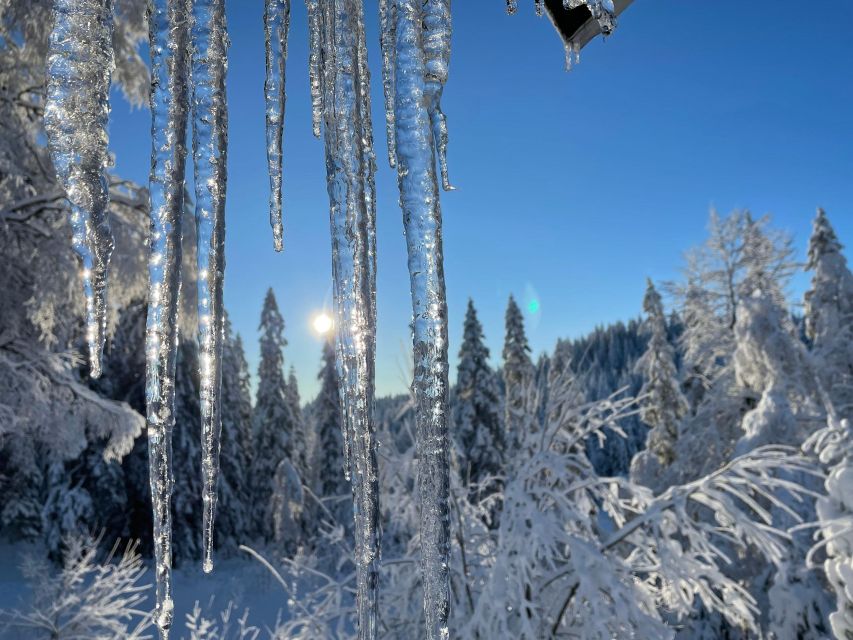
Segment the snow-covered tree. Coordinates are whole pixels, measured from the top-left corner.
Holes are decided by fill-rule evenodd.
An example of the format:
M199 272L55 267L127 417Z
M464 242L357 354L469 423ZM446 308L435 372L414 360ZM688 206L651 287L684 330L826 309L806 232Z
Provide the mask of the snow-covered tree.
M647 314L646 325L650 336L647 350L635 366L643 373L644 383L640 392L641 420L651 428L647 442L647 450L637 455L632 462L632 476L636 481L654 488L656 477L660 466L666 467L675 459L675 442L678 438L679 423L688 408L677 378L674 351L668 337L668 329L661 297L649 279L642 307Z
M495 375L488 363L489 351L484 342L483 331L472 302L469 298L464 324L462 344L460 348L456 384L452 408L454 438L457 444L458 459L463 475L475 483L487 476L499 473L502 467L504 450L504 432L500 412L500 395Z
M312 418L314 432L312 466L315 476L314 484L316 493L338 524L349 527L352 519L351 508L351 487L345 476L342 424L343 418L341 412L338 377L335 362L335 351L332 341L328 340L323 343L322 366L318 375L321 385L319 394L313 405Z
M311 449L310 435L303 414L297 378L295 369L292 365L289 371L286 392L288 406L294 420L292 432L291 458L301 477L307 478L308 474L308 453Z
M151 615L145 603L150 586L143 582L145 567L135 545L130 543L120 554L117 543L107 556L99 560L99 541L85 536L76 536L65 539L62 568L58 573L44 558L32 556L25 558L22 571L33 589L31 602L27 610L0 611L0 621L15 630L19 637L33 637L54 640L76 640L86 638L101 638L105 640L142 640L151 636L146 631L151 625Z
M273 534L271 499L273 493L275 472L280 462L285 459L294 460L294 430L297 426L283 370L284 361L283 350L287 343L284 337L284 321L279 311L272 289L269 289L264 300L259 328L260 332L260 360L258 370L258 383L253 418L253 457L251 465L253 515L257 528L264 537L271 538Z
M843 247L839 241L824 211L820 208L815 219L809 244L807 269L812 272L811 289L805 294L806 329L823 384L839 415L846 417L853 416L853 275L842 252Z
M175 480L172 499L172 524L173 556L176 564L201 558L202 492L201 463L201 424L199 398L199 373L197 344L195 340L181 340L178 349L176 364L175 426L173 434L173 472Z
M271 498L271 510L273 525L273 538L286 557L295 555L304 538L303 523L303 514L305 501L301 478L295 466L290 460L285 458L277 466L273 479L273 486Z
M829 615L829 620L834 636L839 639L853 638L853 489L853 429L849 420L830 415L827 426L814 434L806 447L817 454L821 462L830 467L825 483L826 495L818 499L816 508L820 526L821 540L812 551L812 555L825 550L826 557L823 563L824 574L835 592L836 600L835 611Z
M505 402L505 443L508 451L515 451L517 446L524 438L524 421L523 400L526 388L534 376L535 371L530 356L530 349L525 332L522 314L512 295L510 295L505 316L505 339L502 353L503 361L502 377L504 382Z
M708 238L704 243L688 252L685 270L685 285L672 285L673 292L683 301L682 315L686 324L682 339L687 365L696 368L708 387L730 365L734 347L734 332L740 300L758 285L770 286L776 303L784 304L781 294L786 290L790 278L798 267L793 255L792 240L788 235L771 228L768 215L757 220L747 211L735 211L723 218L714 210L710 217Z
M221 469L219 483L216 533L218 546L234 549L252 535L252 529L249 508L251 498L249 484L249 451L252 411L248 368L240 336L233 336L230 322L226 317L223 350L221 407L222 421L220 463Z

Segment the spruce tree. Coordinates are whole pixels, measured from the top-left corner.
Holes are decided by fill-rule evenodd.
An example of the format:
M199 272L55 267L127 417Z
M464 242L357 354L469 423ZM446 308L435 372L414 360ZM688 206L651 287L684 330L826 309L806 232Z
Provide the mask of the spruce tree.
M462 344L460 350L453 413L454 433L459 453L459 463L463 474L473 482L478 482L486 476L498 473L502 466L504 450L504 435L500 417L500 397L495 375L488 363L489 351L485 345L482 327L478 319L473 302L469 298L464 324Z
M302 478L307 478L308 473L307 460L310 447L308 433L301 406L301 400L295 370L291 365L286 389L287 401L290 411L294 418L291 449L291 460Z
M677 376L674 351L668 339L668 329L661 298L649 278L643 304L643 308L647 315L646 323L649 334L649 342L646 352L637 363L637 367L644 377L644 383L640 393L642 398L640 415L643 422L652 428L648 435L647 449L656 456L660 464L666 466L673 461L675 453L675 442L678 437L678 423L687 410L687 403L681 392Z
M252 419L252 411L248 375L248 367L239 335L233 336L230 320L226 317L223 351L221 409L222 417L219 493L216 530L217 544L221 547L232 549L252 535L249 510L250 498L248 483L249 474L248 461L248 451L245 446Z
M317 378L321 381L321 388L313 409L314 435L313 461L312 465L316 472L315 487L317 493L339 524L349 527L351 523L350 485L345 476L344 460L343 423L339 394L339 384L335 361L335 350L331 341L326 341L323 346L322 365Z
M505 317L505 340L502 354L504 362L503 369L503 376L505 391L505 430L507 446L513 451L523 439L523 427L525 423L524 400L528 385L531 384L534 374L534 369L530 356L530 349L525 332L522 314L512 295L510 295Z
M853 410L853 277L842 252L843 246L839 241L824 211L820 208L815 219L809 245L807 269L813 273L811 288L805 295L806 330L823 384L840 416L849 416Z
M260 332L260 361L258 369L258 385L253 417L253 439L254 457L251 464L253 517L256 526L263 537L271 539L273 533L271 503L275 471L282 460L292 459L295 418L292 411L283 369L283 348L287 343L284 337L284 321L279 311L273 292L269 288L264 301L259 328Z

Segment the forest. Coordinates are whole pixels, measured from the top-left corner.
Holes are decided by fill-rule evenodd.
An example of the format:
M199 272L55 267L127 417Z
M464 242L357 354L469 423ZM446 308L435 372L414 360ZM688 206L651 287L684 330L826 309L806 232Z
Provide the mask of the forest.
M853 273L828 211L816 210L806 256L769 215L710 211L704 242L685 251L677 281L649 281L636 316L534 353L527 338L524 313L512 295L506 302L502 352L491 354L475 301L469 297L459 349L443 362L455 370L455 383L442 392L423 382L430 351L415 321L415 353L405 374L411 393L373 399L373 386L341 364L361 338L330 336L321 343L317 372L295 371L288 357L288 326L271 287L258 310L259 362L250 368L244 342L221 309L221 332L205 332L208 291L217 305L202 242L210 222L193 214L207 182L197 178L195 194L176 182L159 192L179 216L169 219L184 248L171 254L173 277L148 260L161 238L148 214L157 201L151 187L104 172L110 222L109 299L99 299L97 250L81 281L74 203L56 160L45 75L55 3L11 0L0 7L0 535L28 585L0 610L0 638L138 639L172 635L190 640L437 637L470 638L628 638L812 640L853 637ZM236 566L254 567L265 574L280 606L269 617L226 586L226 600L207 605L192 593L174 596L195 606L166 624L174 606L161 573L207 566L213 554L233 568L222 582L241 579ZM115 0L108 51L115 63L111 81L133 105L148 104L152 76L140 45L149 38L144 2ZM446 440L425 441L424 408L446 414ZM433 183L448 186L440 126L436 123ZM316 375L321 391L310 403L301 399L297 375ZM214 336L221 335L218 395L210 391ZM207 435L218 420L218 475L211 470ZM810 283L803 299L791 296L791 280L804 270ZM445 501L436 471L436 451L447 459ZM152 461L158 454L168 461L168 495ZM338 303L344 311L356 309L362 290ZM172 334L155 325L158 314L173 316ZM103 336L93 334L93 316L103 313ZM354 261L335 263L336 273L361 267ZM168 441L158 439L160 419L170 424ZM398 164L412 151L398 140ZM353 433L363 415L371 428ZM430 526L447 527L445 542ZM372 618L364 598L376 598Z

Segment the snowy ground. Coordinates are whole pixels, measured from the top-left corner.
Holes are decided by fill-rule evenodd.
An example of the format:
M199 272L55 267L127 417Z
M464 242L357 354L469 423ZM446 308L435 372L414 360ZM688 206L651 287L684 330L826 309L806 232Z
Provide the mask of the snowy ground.
M182 566L174 571L175 627L172 637L179 639L188 637L185 627L185 621L198 601L205 618L216 619L231 601L235 604L233 619L241 616L245 609L249 609L248 622L262 630L275 625L277 616L281 610L286 609L286 598L282 588L269 573L256 561L246 558L233 558L219 561L212 575L202 573L200 561L197 566ZM31 591L20 570L21 559L34 548L23 544L0 544L0 609L27 608ZM0 628L0 640L20 639L20 631ZM145 604L153 607L153 588ZM152 579L150 568L146 578Z

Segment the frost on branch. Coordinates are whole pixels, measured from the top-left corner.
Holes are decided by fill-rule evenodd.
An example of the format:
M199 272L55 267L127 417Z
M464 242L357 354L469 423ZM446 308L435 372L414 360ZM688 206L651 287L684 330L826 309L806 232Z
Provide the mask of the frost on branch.
M44 560L31 557L25 560L23 572L34 590L29 610L0 611L0 619L21 634L37 633L52 638L101 638L135 640L150 638L146 631L151 626L151 616L144 604L149 586L142 582L146 570L134 544L129 544L120 554L117 543L107 556L99 561L99 540L82 537L66 539L62 568L58 573Z
M70 204L73 245L82 265L82 275L86 304L86 334L89 350L89 362L92 378L101 374L101 356L105 338L107 318L107 272L114 245L108 218L109 190L106 174L109 106L110 75L114 66L112 41L113 29L112 0L54 0L54 25L49 44L44 122L54 168Z

